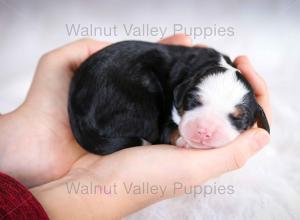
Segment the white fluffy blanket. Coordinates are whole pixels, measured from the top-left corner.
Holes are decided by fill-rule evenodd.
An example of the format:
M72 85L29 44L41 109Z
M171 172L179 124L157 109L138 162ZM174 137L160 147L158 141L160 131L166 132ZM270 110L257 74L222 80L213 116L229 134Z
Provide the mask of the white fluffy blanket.
M300 178L297 174L300 163L298 156L286 155L280 155L270 148L266 149L250 161L243 169L229 173L208 182L202 186L202 193L186 195L173 199L166 200L159 203L155 204L128 217L127 220L147 220L202 219L222 220L243 219L256 220L267 219L299 219L300 213L300 196L299 192L300 188ZM217 193L211 193L211 189L223 186L226 188L233 186L233 192L228 190L227 193ZM206 193L203 192L206 186Z

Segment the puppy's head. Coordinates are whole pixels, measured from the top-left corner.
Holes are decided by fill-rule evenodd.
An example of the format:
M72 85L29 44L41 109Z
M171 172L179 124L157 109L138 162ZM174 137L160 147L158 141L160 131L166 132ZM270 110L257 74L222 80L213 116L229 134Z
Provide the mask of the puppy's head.
M256 101L253 91L250 85L237 69L227 63L228 59L225 57L227 61L221 55L220 65L209 68L203 69L198 72L191 78L187 79L176 87L174 91L174 106L172 114L173 119L179 126L179 133L190 145L196 148L216 148L224 145L236 138L240 133L253 126L255 122L261 127L269 132L269 127L267 119L261 107Z

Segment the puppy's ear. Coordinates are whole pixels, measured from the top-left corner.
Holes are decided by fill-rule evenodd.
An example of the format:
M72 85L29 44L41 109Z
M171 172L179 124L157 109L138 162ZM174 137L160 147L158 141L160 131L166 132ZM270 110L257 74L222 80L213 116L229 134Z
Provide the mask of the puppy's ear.
M261 128L265 129L269 134L270 132L270 127L266 116L265 113L262 108L259 104L257 104L256 119L258 127Z

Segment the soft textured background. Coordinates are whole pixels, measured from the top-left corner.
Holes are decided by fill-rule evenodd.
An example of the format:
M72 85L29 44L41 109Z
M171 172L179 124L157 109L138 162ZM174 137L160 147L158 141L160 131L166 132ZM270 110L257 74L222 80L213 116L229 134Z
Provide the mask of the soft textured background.
M77 24L101 26L131 24L171 25L177 23L188 26L230 26L234 28L235 37L223 37L217 36L204 39L200 37L193 41L197 43L204 43L216 48L228 54L233 58L237 55L244 54L249 56L258 72L264 77L268 84L271 94L274 117L271 146L276 152L276 161L283 163L278 169L285 167L281 173L276 173L278 179L282 178L287 183L282 190L295 190L294 195L300 193L299 165L300 147L300 138L299 131L300 119L299 115L300 109L299 95L300 91L299 80L300 30L299 26L300 16L300 4L298 0L248 1L240 1L236 0L224 1L135 1L67 1L63 2L30 0L26 1L10 0L0 0L0 112L4 113L13 110L24 100L36 67L39 58L43 53L78 38L68 36L65 26L67 24ZM137 38L120 35L116 37L99 37L95 39L115 41L126 39L138 39L156 41L157 37L146 36ZM268 172L276 172L272 164L268 169ZM265 186L275 184L270 181ZM284 186L278 185L276 190Z

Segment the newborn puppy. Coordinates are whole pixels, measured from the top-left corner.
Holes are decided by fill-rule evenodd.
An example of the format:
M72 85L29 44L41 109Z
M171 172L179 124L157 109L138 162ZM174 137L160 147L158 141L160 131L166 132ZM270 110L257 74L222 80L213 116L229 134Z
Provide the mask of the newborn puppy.
M257 121L259 126L269 131L269 126L265 115L261 107L257 103L251 86L235 67L228 57L210 48L196 48L166 45L137 41L123 41L107 47L94 54L83 63L76 72L72 81L70 88L68 109L72 131L79 144L90 152L102 155L106 155L125 148L149 144L171 144L183 147L190 147L203 149L220 147L231 141Z

